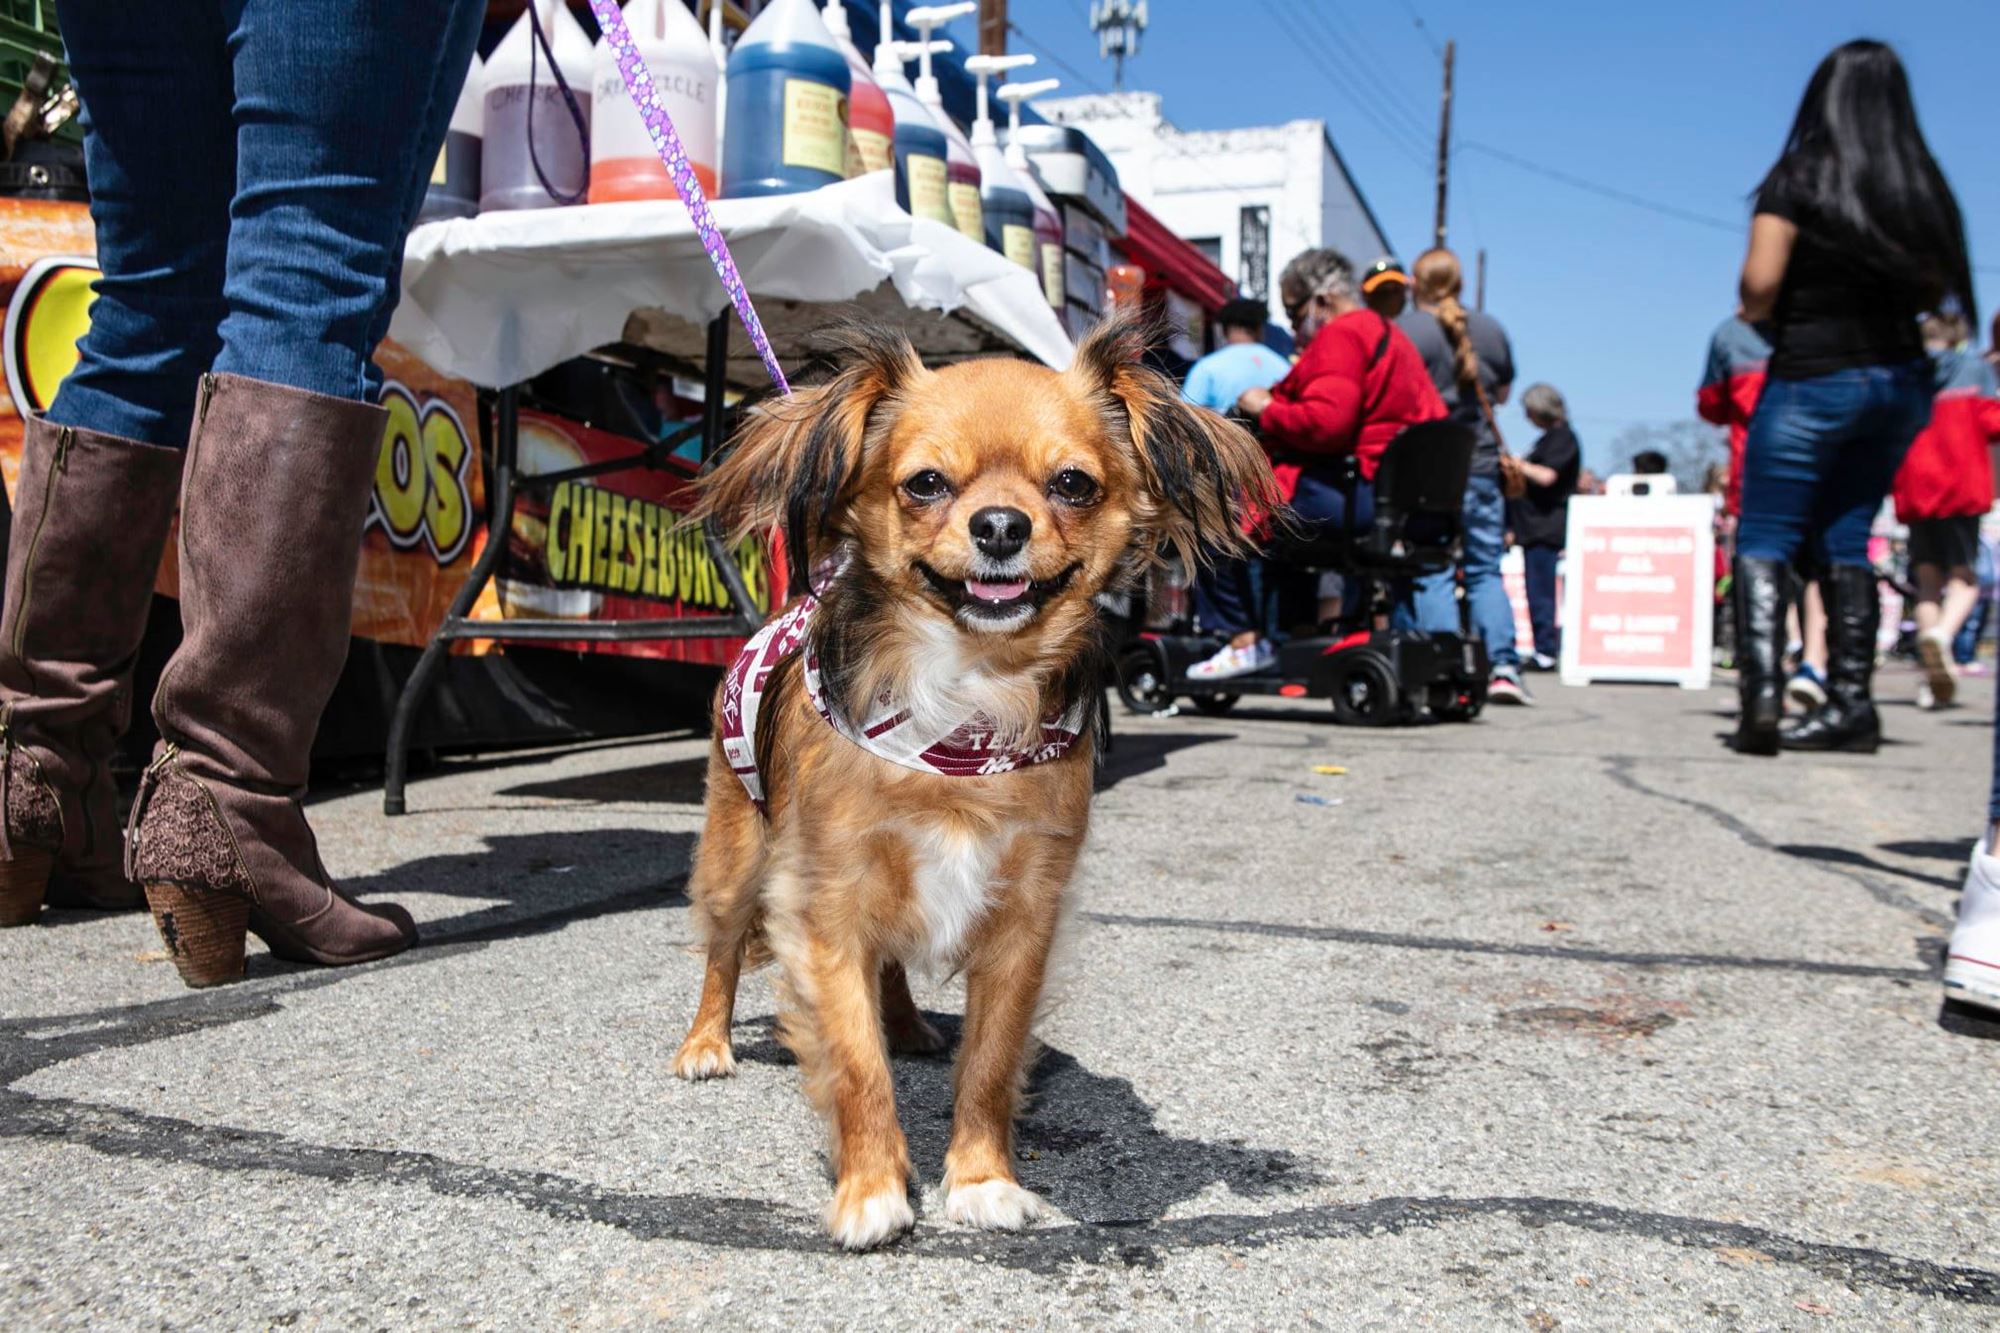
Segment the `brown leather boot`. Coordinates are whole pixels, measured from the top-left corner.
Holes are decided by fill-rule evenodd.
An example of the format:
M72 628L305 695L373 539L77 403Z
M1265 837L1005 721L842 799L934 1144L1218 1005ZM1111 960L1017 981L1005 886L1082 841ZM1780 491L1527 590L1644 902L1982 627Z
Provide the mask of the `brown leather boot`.
M108 909L138 907L141 893L123 874L115 787L108 764L130 719L132 673L179 488L182 452L34 419L26 426L0 626L0 863L0 927L36 921L42 904Z
M142 883L163 941L188 985L204 987L242 975L245 929L253 931L281 958L334 966L395 955L416 940L415 924L399 906L362 906L332 886L301 807L313 737L346 658L361 536L387 414L378 407L228 375L204 376L186 462L179 541L183 643L164 671L153 707L162 738L135 800L127 848L131 878Z

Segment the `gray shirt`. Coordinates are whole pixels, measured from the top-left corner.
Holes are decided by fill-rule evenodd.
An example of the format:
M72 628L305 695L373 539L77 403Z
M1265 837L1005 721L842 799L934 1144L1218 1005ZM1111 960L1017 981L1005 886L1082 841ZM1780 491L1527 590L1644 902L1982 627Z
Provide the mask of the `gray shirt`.
M1398 324L1420 352L1432 380L1453 418L1475 428L1477 445L1472 466L1475 475L1497 472L1499 440L1481 412L1476 394L1467 394L1461 403L1454 357L1449 339L1435 315L1412 306L1399 317ZM1510 342L1500 322L1483 312L1468 310L1468 336L1479 359L1480 381L1491 401L1515 378Z

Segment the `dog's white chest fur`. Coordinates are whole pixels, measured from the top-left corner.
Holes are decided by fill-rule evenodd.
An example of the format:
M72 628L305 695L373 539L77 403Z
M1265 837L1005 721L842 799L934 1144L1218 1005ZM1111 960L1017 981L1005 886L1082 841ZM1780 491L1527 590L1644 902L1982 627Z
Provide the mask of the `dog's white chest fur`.
M999 868L1017 830L1010 824L994 829L969 830L957 824L923 822L906 826L905 834L910 850L914 894L925 937L913 962L931 971L950 968L961 956L972 931L993 900Z

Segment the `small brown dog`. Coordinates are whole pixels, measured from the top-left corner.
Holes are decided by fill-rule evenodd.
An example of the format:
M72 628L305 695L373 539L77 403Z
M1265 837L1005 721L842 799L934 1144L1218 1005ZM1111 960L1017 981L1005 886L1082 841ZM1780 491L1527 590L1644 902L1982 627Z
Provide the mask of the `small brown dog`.
M869 1249L913 1226L906 1142L897 1119L887 1051L937 1051L943 1043L913 1004L902 964L965 972L967 1007L944 1182L946 1216L973 1227L1021 1229L1041 1213L1041 1200L1016 1183L1010 1146L1032 1024L1087 822L1103 655L1094 596L1136 557L1245 549L1244 516L1273 498L1269 464L1247 431L1181 399L1172 382L1137 363L1143 340L1130 324L1110 322L1085 339L1065 373L1007 358L925 369L900 332L857 324L839 332L832 380L756 410L729 457L704 481L698 511L739 532L783 524L795 592L816 572L821 586L753 641L718 693L705 825L689 889L708 952L700 1005L674 1067L693 1080L732 1073L731 1017L741 966L774 957L781 966L781 1036L798 1058L809 1098L829 1124L834 1189L827 1229L847 1249Z

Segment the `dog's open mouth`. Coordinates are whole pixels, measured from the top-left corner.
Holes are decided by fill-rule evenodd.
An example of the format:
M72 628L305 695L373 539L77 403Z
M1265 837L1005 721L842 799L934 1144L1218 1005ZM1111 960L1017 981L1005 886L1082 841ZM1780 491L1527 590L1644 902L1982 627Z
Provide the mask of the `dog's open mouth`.
M955 612L980 620L1005 621L1015 618L1022 610L1035 611L1063 590L1081 567L1080 562L1071 565L1049 579L1037 580L1021 577L1008 579L948 578L920 560L914 563L933 592Z

